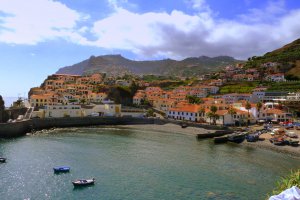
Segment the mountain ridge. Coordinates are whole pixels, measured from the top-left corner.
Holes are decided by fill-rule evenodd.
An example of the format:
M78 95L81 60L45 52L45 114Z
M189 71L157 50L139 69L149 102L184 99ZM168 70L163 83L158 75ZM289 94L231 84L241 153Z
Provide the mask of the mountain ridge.
M152 60L136 61L128 59L124 57L120 54L109 54L111 55L93 56L76 64L69 66L64 67L59 69L55 74L68 74L83 75L95 73L106 73L110 75L118 75L128 73L130 73L142 75L146 74L165 75L179 75L181 76L198 75L218 70L225 66L242 62L231 57L227 56L207 57L208 56L190 57L179 61L171 59L156 60Z

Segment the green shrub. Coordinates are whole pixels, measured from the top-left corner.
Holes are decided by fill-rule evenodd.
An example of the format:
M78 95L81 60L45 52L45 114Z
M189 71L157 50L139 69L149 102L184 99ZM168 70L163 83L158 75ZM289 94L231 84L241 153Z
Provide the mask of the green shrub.
M285 177L281 178L281 180L277 182L276 187L272 192L273 193L269 196L273 195L277 195L281 193L283 191L287 189L293 187L291 186L296 186L300 188L300 170L296 170L298 171L291 172L291 174Z

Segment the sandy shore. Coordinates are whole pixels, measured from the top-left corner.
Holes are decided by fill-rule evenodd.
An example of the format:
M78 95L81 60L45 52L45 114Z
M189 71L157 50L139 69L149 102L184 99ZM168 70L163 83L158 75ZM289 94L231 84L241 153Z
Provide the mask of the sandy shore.
M211 133L215 132L215 130L208 130L203 128L191 127L181 128L181 126L176 124L168 123L169 124L159 125L148 124L144 125L120 125L120 127L130 128L134 128L146 130L162 131L163 132L176 133L194 136L195 136L196 138L197 134Z
M214 132L214 130L207 130L203 128L192 127L182 128L178 125L169 123L170 124L160 125L155 125L151 124L145 125L122 125L119 127L132 128L147 130L150 130L175 133L183 134L196 137L197 134L205 133ZM296 147L288 146L289 145L283 146L277 146L271 143L270 143L269 139L272 136L268 133L264 133L259 137L265 139L264 141L251 142L247 142L246 139L243 143L239 144L241 145L254 148L261 148L278 152L286 154L292 156L299 157L300 159L300 146ZM300 131L294 130L288 130L294 132L298 134L300 139ZM256 129L261 128L261 127L254 126L252 129Z

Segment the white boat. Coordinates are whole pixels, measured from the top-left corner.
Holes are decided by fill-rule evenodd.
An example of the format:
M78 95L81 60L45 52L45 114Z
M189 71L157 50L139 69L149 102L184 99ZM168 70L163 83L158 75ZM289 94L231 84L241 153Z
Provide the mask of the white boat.
M91 178L93 179L80 179L73 181L72 182L74 186L82 186L93 185L95 181L95 178Z

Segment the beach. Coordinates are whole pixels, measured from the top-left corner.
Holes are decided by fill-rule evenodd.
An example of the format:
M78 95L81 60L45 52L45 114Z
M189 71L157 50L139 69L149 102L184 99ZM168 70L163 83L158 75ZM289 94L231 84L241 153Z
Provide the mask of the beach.
M144 130L149 130L165 132L171 133L184 134L186 135L193 136L196 138L197 134L212 133L216 131L214 130L207 130L203 128L193 127L181 128L181 126L176 124L168 123L169 124L159 125L148 124L146 125L120 125L120 127L137 129ZM261 148L274 151L285 154L290 156L299 157L300 157L300 146L296 147L288 146L289 145L281 146L277 146L271 143L269 140L272 136L268 133L265 133L261 135L260 134L260 138L265 140L261 140L256 142L247 142L246 140L242 143L238 145L241 145L246 146L250 148ZM259 126L255 125L249 128L253 129L251 130L256 130L262 128L262 126ZM287 130L297 133L300 138L300 131L298 130ZM207 139L210 140L212 139Z

